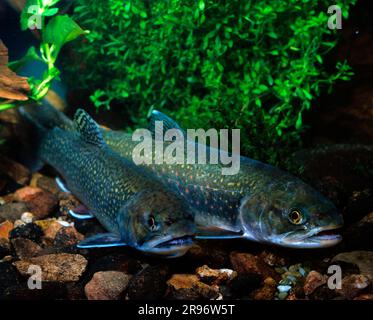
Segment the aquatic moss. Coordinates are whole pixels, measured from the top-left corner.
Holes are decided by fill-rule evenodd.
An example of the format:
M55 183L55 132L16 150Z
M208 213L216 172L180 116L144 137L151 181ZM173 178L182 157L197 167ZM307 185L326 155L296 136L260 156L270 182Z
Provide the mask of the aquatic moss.
M302 120L302 116L322 90L327 88L339 79L348 80L351 73L346 63L339 63L331 70L326 70L323 59L336 43L339 31L327 29L329 0L310 0L214 1L210 0L188 1L184 0L150 1L132 0L124 1L114 0L102 1L76 0L74 16L83 27L91 31L87 38L89 43L81 43L77 48L81 68L78 73L75 66L71 72L74 86L91 90L91 99L96 108L109 108L113 102L122 104L129 112L132 120L138 125L144 125L147 112L151 106L166 112L187 128L241 128L241 150L244 154L274 163L285 153L300 145L300 133L305 129ZM347 18L350 7L356 0L335 1L342 7L343 17Z

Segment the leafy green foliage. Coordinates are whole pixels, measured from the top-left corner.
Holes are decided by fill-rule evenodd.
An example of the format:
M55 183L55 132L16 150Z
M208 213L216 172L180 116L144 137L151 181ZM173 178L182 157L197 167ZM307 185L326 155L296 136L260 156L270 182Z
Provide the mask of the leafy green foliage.
M151 106L166 112L187 128L241 128L242 153L274 163L284 154L300 144L300 134L304 128L302 117L305 111L311 108L314 99L337 80L348 80L351 75L349 67L344 63L337 64L334 71L326 71L323 65L323 56L336 45L337 31L327 29L329 0L301 0L222 1L205 0L191 1L181 0L155 1L133 0L115 0L101 1L77 0L74 15L79 23L92 31L87 37L88 44L79 44L80 60L84 60L82 70L71 69L74 85L93 90L91 99L97 108L109 108L114 101L123 103L123 107L128 109L134 122L143 126L147 111ZM336 0L346 17L350 6L357 0Z
M43 39L45 43L49 44L54 45L55 52L59 52L63 45L75 39L79 36L85 33L75 22L75 21L66 15L60 15L52 18L46 28Z
M20 22L22 30L32 29L37 27L40 29L42 41L39 52L33 46L29 49L24 57L17 61L10 62L8 66L15 71L20 69L26 64L34 60L42 61L46 64L47 69L40 81L33 78L29 78L31 93L29 97L28 103L33 103L41 100L47 94L53 80L59 78L60 71L55 66L58 55L62 47L67 43L75 39L80 35L86 33L67 15L61 15L53 17L46 24L46 19L58 13L58 8L52 7L57 4L61 0L27 0L25 7L21 13ZM10 102L0 103L0 111L15 107L20 103L18 102ZM37 19L34 19L36 15L41 16L41 25L36 24ZM21 103L25 106L25 101Z

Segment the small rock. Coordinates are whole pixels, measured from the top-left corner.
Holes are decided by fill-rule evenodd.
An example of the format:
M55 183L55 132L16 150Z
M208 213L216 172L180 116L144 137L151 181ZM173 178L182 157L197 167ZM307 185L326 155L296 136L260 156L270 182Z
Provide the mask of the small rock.
M372 302L373 298L373 293L370 293L366 294L362 294L354 298L353 300L371 300Z
M46 239L50 240L53 244L53 242L58 232L63 226L55 219L46 219L48 220L43 220L35 221L35 224L39 226L43 231Z
M14 223L14 228L16 228L22 226L26 224L24 221L20 220L16 220Z
M169 269L167 265L162 265L158 266L150 266L146 267L136 275L132 277L127 287L122 296L126 299L135 300L155 300L159 299L163 297L166 291L167 287L166 282L169 275Z
M19 259L21 259L21 260L37 256L41 251L42 249L39 245L32 241L28 239L20 238L16 238L11 240L11 243Z
M84 236L77 231L74 227L61 227L57 232L55 236L54 242L54 246L59 247L67 246L71 246L76 244L84 239Z
M290 291L292 287L289 285L279 285L277 288L280 293L285 292L286 292L286 293Z
M43 232L39 226L34 223L30 223L28 224L22 225L18 227L13 229L9 234L9 239L22 238L28 239L33 241L37 243L41 243L43 234Z
M74 209L78 206L80 205L80 203L77 198L73 195L68 193L60 192L59 195L59 210L61 215L64 216L70 216L69 214L69 210L73 210Z
M14 202L16 203L7 203L1 206L0 207L0 222L2 222L6 220L12 221L13 222L21 218L22 214L25 212L29 211L29 210L25 203L19 202L20 203Z
M58 186L54 179L43 175L39 173L34 173L31 180L30 185L31 187L35 187L43 189L53 194L58 194L60 191Z
M276 288L276 282L273 278L269 277L264 280L264 286L261 288L255 290L252 294L252 298L255 300L269 300L273 299L277 289Z
M284 258L277 255L272 252L264 251L258 256L265 262L265 263L272 267L285 266L286 263Z
M372 282L373 280L373 252L371 251L353 251L351 252L347 252L341 253L332 258L332 262L344 262L353 264L358 266L359 270L361 274L367 276Z
M326 283L328 278L326 275L323 275L316 271L312 270L307 276L303 287L305 295L309 295L314 292L315 289L322 285Z
M9 221L6 221L0 224L0 238L9 239L9 234L13 228L14 227L13 223Z
M17 183L21 185L26 185L28 182L30 178L30 173L28 169L24 166L19 163L2 155L0 157L0 172L4 173Z
M281 292L277 295L278 299L282 300L285 300L287 298L288 294L288 292Z
M24 212L21 217L21 220L25 223L32 223L35 219L34 215L30 212Z
M10 244L8 240L4 238L0 238L0 259L2 259L6 256L10 254L11 251Z
M25 260L17 261L13 263L20 273L25 276L29 275L28 273L28 269L30 265L37 265L41 267L42 273L42 281L68 282L73 281L78 281L80 277L86 268L88 262L84 257L78 254L73 254L61 253L59 254L53 254L36 257Z
M212 269L205 265L204 266L197 268L196 273L201 280L202 281L208 284L218 284L226 282L232 279L238 275L235 271L228 269Z
M256 274L261 276L262 280L267 279L265 278L271 277L277 281L281 279L280 275L273 269L269 266L260 258L251 254L247 253L232 252L230 255L230 259L234 270L239 274Z
M174 299L186 300L209 299L216 299L219 295L219 287L215 285L211 286L201 282L196 275L188 274L175 274L167 281L168 289L167 296Z
M297 296L294 292L290 292L286 298L286 300L298 300Z
M90 281L86 284L85 289L85 293L88 300L119 300L120 295L127 286L132 276L119 271L103 271L95 273Z
M48 216L56 208L58 199L51 193L47 191L40 188L30 187L25 187L20 189L19 189L14 193L13 197L15 201L24 202L30 211L34 214L37 219L42 219Z
M356 297L369 287L370 283L369 279L365 276L360 274L353 274L347 276L342 279L342 287L343 288L335 290L347 299L353 299Z

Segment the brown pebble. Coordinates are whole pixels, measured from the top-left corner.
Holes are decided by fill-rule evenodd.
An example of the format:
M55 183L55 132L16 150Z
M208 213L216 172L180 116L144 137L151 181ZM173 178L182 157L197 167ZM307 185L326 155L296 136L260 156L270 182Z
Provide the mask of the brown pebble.
M24 166L22 164L18 163L13 160L6 157L2 155L0 155L0 172L4 173L17 183L21 185L26 185L30 179L30 173L28 169Z
M9 233L14 227L13 223L7 220L7 221L4 222L0 224L0 238L9 239Z
M309 295L313 293L315 290L317 288L326 283L328 277L325 275L323 275L316 271L312 270L313 271L310 271L305 280L304 286L303 287L305 295Z
M35 187L43 189L53 194L58 194L60 191L57 184L54 179L43 175L39 173L34 173L32 176L30 184L31 187Z
M373 293L368 293L366 294L362 294L354 298L353 300L369 300L373 301Z
M41 252L42 248L37 244L31 240L23 238L16 238L11 240L12 245L19 259L23 260L24 259L31 258L36 256Z
M84 239L84 236L77 231L74 227L62 227L56 232L54 240L54 246L71 246L76 244Z
M353 299L356 297L369 287L370 283L369 278L363 275L359 274L352 274L347 276L342 279L342 287L341 289L337 289L336 291L347 299Z
M281 277L273 268L268 265L259 257L248 253L233 252L230 254L230 258L233 269L239 274L255 274L260 276L263 280L269 277L273 278L277 281L280 281Z
M28 270L31 265L35 265L40 266L42 273L42 281L52 281L63 282L78 281L80 277L85 270L88 262L82 255L76 254L58 253L60 254L51 254L32 258L23 260L17 261L13 263L14 265L21 274L25 276L29 276Z
M24 202L28 208L34 215L38 219L42 219L46 217L56 208L57 204L57 198L51 193L47 191L40 188L32 187L26 187L19 189L14 193L13 198L16 201Z
M203 265L203 266L196 269L196 273L201 280L202 281L208 284L218 284L226 282L229 280L233 279L238 274L234 271L229 269L212 269L207 266L208 265Z
M14 203L7 203L3 205L0 206L0 222L2 222L6 220L13 222L17 220L21 219L21 217L25 212L29 211L29 209L25 203L21 202L18 202Z
M277 288L276 289L277 284L275 280L273 278L269 277L264 280L264 286L260 288L255 290L252 294L252 298L255 300L272 300L276 292Z
M132 276L119 271L101 271L94 274L92 278L86 285L84 290L86 296L88 300L118 300L121 294L127 286Z
M188 274L175 274L167 281L168 289L167 296L174 299L190 300L205 299L216 299L219 295L219 287L215 285L210 286L200 281L196 275Z

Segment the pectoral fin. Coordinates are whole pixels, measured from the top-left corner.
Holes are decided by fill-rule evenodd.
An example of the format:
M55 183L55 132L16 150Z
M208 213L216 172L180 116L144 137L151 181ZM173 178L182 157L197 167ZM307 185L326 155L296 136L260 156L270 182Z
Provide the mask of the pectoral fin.
M230 239L241 238L245 237L243 231L239 230L239 231L230 230L218 227L213 227L197 226L196 234L195 239Z
M123 242L119 235L112 233L101 233L103 234L98 234L91 237L89 237L80 242L77 246L79 248L98 248L109 247L126 246L127 244Z

